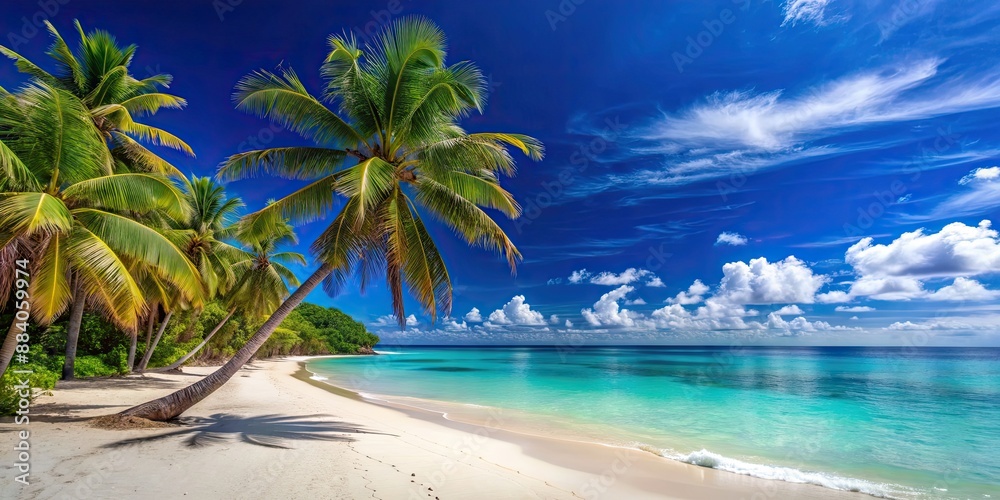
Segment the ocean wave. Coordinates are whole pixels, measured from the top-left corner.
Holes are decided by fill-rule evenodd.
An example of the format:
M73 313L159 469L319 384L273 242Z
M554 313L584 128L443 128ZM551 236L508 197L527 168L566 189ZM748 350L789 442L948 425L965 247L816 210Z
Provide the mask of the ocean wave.
M328 380L328 378L326 377L314 374L311 377L310 375L310 379L320 381Z
M824 473L803 471L795 468L751 463L728 457L703 449L687 454L683 454L668 452L659 452L661 456L694 465L765 479L778 480L795 483L811 484L837 490L858 492L881 498L892 498L892 493L902 487L858 479L838 476ZM649 447L639 447L649 452Z
M405 354L407 353L400 352L384 351L378 350L373 351L377 354L382 355L398 355Z

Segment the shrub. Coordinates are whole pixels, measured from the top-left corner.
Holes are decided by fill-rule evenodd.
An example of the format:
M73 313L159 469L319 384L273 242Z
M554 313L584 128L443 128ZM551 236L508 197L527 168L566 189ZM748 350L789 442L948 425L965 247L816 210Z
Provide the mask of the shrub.
M105 363L100 356L84 355L86 356L78 356L75 361L74 368L74 375L79 378L88 377L105 377L120 374L119 370Z
M0 416L10 416L15 415L21 399L18 387L26 379L31 390L27 399L32 402L38 395L47 390L53 389L59 377L59 372L49 370L46 365L34 362L21 365L15 363L0 379ZM24 370L34 372L28 375L22 374L14 374L14 370Z

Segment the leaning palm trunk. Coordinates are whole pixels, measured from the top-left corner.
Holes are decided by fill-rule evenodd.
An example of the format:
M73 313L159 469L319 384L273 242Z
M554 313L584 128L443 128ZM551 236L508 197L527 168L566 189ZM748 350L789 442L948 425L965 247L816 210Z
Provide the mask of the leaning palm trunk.
M0 377L5 373L11 362L15 353L18 342L17 339L17 334L21 332L20 328L17 326L19 322L15 317L13 319L2 346L0 349Z
M152 338L152 333L155 327L156 321L158 314L158 310L154 309L151 313L147 324L147 328L144 346L148 349L150 345Z
M178 416L217 390L236 374L256 353L286 317L328 276L335 270L328 264L324 264L280 305L270 317L235 355L232 359L213 373L192 385L166 396L123 411L118 415L125 416L132 416L161 421L169 420Z
M222 329L222 328L234 314L237 309L233 308L196 347L172 364L166 367L150 370L153 372L161 372L168 371L180 368L184 363L196 354L209 343L213 336Z
M145 370L150 360L151 356L162 336L172 316L173 311L169 311L161 324L157 333L151 344L147 344L147 349L137 369L137 371L141 372Z
M128 353L127 364L127 369L130 374L133 370L137 346L138 332L134 331L130 333L130 345Z
M77 348L84 310L86 305L86 296L78 286L74 297L74 301L71 307L70 317L67 330L67 338L64 365L62 372L62 380L72 380L74 376L75 359L77 354Z

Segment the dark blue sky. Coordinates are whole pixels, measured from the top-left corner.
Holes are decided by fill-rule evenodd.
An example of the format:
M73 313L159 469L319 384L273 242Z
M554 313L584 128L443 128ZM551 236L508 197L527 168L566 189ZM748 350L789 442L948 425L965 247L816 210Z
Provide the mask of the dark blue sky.
M527 210L522 220L504 223L526 257L515 278L496 256L467 248L442 227L434 230L452 270L456 293L453 317L434 325L412 305L413 325L404 334L385 327L390 302L380 287L361 297L354 289L333 300L316 292L309 300L337 306L365 321L391 342L562 342L884 344L999 344L1000 240L991 225L1000 207L1000 136L996 126L1000 104L1000 6L991 1L891 0L727 0L696 2L569 0L485 2L334 2L198 1L106 3L73 0L46 14L36 1L8 1L0 18L0 42L40 62L50 39L24 23L47 16L71 40L73 18L140 46L134 70L174 74L172 92L189 100L188 109L161 113L150 121L185 138L198 154L197 160L169 155L182 170L208 176L227 155L254 147L301 144L297 136L234 110L230 100L233 84L252 69L291 66L317 91L327 35L417 13L438 22L449 37L449 61L474 60L492 80L487 112L464 121L466 129L521 132L540 138L548 149L543 163L522 162L510 189ZM252 209L295 188L291 182L259 179L230 185ZM308 244L324 222L300 227L301 239ZM0 82L17 80L11 65L0 65Z

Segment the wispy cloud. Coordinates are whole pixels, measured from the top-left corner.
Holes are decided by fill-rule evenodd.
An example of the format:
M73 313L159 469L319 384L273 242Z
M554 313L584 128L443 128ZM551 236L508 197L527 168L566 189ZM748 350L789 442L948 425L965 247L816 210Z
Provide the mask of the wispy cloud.
M785 18L782 25L794 25L798 23L806 22L818 25L825 25L828 21L825 17L825 10L831 0L787 0L783 7Z
M658 166L609 175L607 185L620 189L629 186L648 185L679 186L734 175L747 175L772 168L785 167L858 152L883 149L914 140L888 135L876 140L846 133L894 124L906 123L964 112L1000 107L1000 69L973 73L976 77L956 75L953 69L944 70L945 59L933 58L901 59L896 63L845 75L828 82L795 90L732 90L713 93L699 102L677 111L664 113L658 118L630 129L625 148L637 157L662 159Z
M926 214L912 215L904 215L901 219L905 222L921 222L964 217L984 214L1000 206L1000 167L977 168L959 180L960 190L950 195Z

